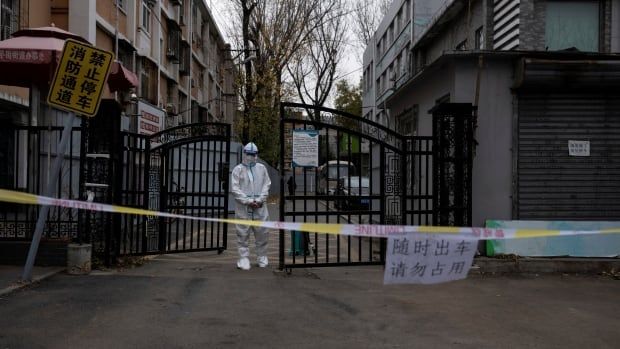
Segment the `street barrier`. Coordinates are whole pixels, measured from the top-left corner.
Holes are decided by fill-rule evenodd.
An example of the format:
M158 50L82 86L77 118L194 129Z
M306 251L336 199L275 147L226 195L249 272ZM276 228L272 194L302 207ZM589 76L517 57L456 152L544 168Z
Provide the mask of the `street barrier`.
M42 196L10 190L0 189L0 201L19 204L56 206L94 211L174 218L213 222L222 222L232 224L238 224L275 229L279 229L303 232L370 237L380 237L401 236L410 233L447 235L464 239L475 240L527 238L557 236L586 235L620 233L620 227L607 229L582 231L568 230L518 229L506 229L463 227L432 226L389 225L314 223L268 221L199 217L147 210L129 207L68 199L60 199Z
M309 232L350 236L383 237L388 239L384 275L384 284L432 284L458 280L466 278L471 267L478 240L526 238L620 233L620 228L586 231L519 229L503 229L431 226L408 226L386 225L310 223L229 219L198 217L83 201L53 198L8 190L0 189L0 201L18 204L24 204L66 207L76 209L184 219L212 222L221 222L277 229L289 230L293 232Z

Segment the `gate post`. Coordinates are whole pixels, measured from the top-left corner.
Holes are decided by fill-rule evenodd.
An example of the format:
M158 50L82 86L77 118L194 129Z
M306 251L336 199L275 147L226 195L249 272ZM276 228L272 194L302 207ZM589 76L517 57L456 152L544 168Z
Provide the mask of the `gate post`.
M113 204L120 199L116 194L117 177L115 170L117 164L118 148L120 129L121 106L114 100L104 99L96 116L83 123L81 156L82 160L80 172L80 197L84 198L89 193L98 202ZM119 231L114 229L120 226L120 218L110 213L100 212L85 212L81 215L80 224L80 229L84 228L88 233L88 240L93 246L93 256L103 257L105 266L109 266L117 255L119 242Z
M284 106L281 102L280 107L280 123L279 127L280 137L280 162L279 166L280 178L279 221L284 221L285 217L285 207L286 203L284 197L285 188L284 183L284 171L285 141L284 132L285 132L284 121L285 116L284 113ZM285 234L284 230L280 229L279 232L279 269L282 270L284 269L285 255L284 251L285 247L284 240Z
M433 117L433 224L445 226L471 226L472 216L472 178L473 156L473 114L476 108L468 103L443 103L429 110Z
M407 139L403 137L400 138L401 144L401 152L400 156L401 162L400 167L401 181L400 185L401 191L401 225L407 225L407 208L408 203L407 196L408 192L407 191L408 175L407 166L408 146Z

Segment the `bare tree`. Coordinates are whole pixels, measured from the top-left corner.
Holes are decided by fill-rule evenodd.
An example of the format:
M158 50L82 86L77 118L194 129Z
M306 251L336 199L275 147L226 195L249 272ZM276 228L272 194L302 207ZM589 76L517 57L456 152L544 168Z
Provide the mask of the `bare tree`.
M375 31L388 10L392 0L354 0L353 19L354 23L353 30L355 36L360 46L363 48L370 44Z
M241 47L245 57L243 84L240 88L243 92L244 107L243 140L253 139L261 147L271 159L265 159L274 163L277 159L277 142L273 142L273 126L277 121L280 100L287 91L283 83L286 67L296 53L305 48L321 24L328 19L334 7L334 0L232 0L235 4L241 20L240 36L242 40ZM256 58L250 61L253 52Z
M343 56L346 34L348 27L347 22L343 20L346 12L344 0L324 0L322 6L329 5L332 9L331 13L322 20L310 35L305 46L296 52L286 67L290 75L298 96L302 103L323 106L331 92L334 82L338 79L337 72L338 64ZM319 120L319 111L307 110L310 117L315 120ZM323 11L320 7L315 11Z

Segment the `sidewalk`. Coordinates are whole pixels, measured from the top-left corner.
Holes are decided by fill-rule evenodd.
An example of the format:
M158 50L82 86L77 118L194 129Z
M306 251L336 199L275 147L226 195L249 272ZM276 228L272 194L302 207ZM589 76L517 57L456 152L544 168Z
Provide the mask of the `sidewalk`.
M21 278L24 270L24 266L18 266L0 265L0 297L8 294L29 284L22 281ZM64 271L65 267L44 267L34 266L32 274L32 281L33 283L41 281L47 278Z

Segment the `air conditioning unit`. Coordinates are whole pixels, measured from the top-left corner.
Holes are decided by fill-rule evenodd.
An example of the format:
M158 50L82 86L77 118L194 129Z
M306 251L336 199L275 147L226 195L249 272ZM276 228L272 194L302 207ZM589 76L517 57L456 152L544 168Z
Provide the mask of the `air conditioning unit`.
M177 114L176 109L177 109L175 104L173 103L167 103L166 106L166 113L170 115L175 115Z
M166 52L166 56L169 57L176 57L176 52L174 50L168 49Z

